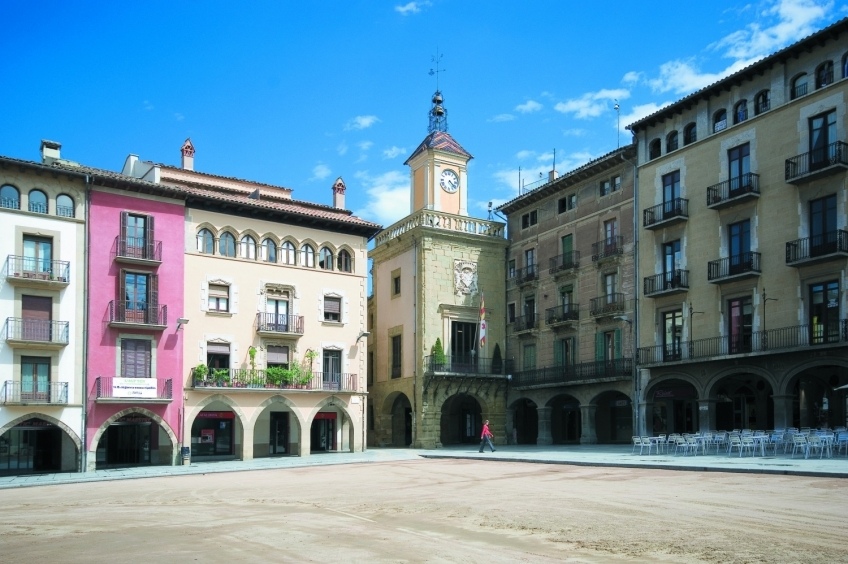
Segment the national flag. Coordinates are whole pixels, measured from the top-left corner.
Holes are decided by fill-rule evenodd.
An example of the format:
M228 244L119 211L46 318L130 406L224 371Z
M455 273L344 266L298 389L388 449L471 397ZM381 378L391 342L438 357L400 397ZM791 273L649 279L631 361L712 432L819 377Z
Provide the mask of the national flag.
M480 318L480 328L479 332L480 340L480 348L485 347L486 341L486 332L487 326L485 316L485 303L484 296L481 292Z

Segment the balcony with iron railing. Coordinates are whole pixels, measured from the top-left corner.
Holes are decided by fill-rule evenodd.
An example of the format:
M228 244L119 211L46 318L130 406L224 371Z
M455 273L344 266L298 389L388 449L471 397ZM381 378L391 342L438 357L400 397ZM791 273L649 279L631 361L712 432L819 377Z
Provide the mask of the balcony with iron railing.
M533 264L515 270L511 279L512 286L520 286L532 284L538 281L539 275L539 270L538 265Z
M800 83L793 84L790 90L790 99L793 100L799 97L806 95L808 90L808 83L804 82Z
M48 260L31 257L8 255L6 263L6 279L11 285L25 287L51 289L57 289L67 286L70 281L70 261Z
M590 314L594 317L601 317L619 314L627 310L627 305L626 295L621 293L614 293L590 299Z
M835 230L821 234L792 241L786 243L786 265L795 267L806 266L835 260L844 261L848 254L848 231L842 230Z
M115 240L114 255L116 261L124 263L147 265L157 265L162 263L162 241L152 240L142 237L123 237L118 236Z
M624 251L624 239L622 235L608 237L592 244L592 261L596 263L604 262L605 260L622 255Z
M172 378L163 378L109 377L100 376L95 379L94 395L97 403L168 403L172 401L173 395L173 389Z
M811 348L842 347L848 345L848 320L844 319L827 324L801 325L757 331L748 331L735 336L722 336L679 342L672 345L661 345L638 348L638 365L650 365L710 360L723 360L729 357L756 354L766 354L781 352L807 351Z
M141 329L164 330L167 325L167 305L157 305L145 302L126 300L114 300L109 302L109 326L119 328L136 328Z
M6 319L4 330L5 338L8 345L14 348L60 349L68 345L69 339L69 322L27 318L16 318L10 317Z
M770 110L770 100L767 98L762 100L758 100L755 104L755 114L758 115Z
M68 404L68 383L32 380L19 381L7 380L0 389L0 404L13 405L46 404L64 405Z
M281 369L278 373L272 369L213 369L208 373L201 376L192 370L192 385L195 389L202 388L225 388L249 391L270 390L321 391L357 392L358 379L357 374L334 372L306 372L298 370Z
M516 316L512 324L513 333L517 334L531 331L537 329L538 321L538 317L535 313L532 313L521 316Z
M745 278L758 276L761 274L760 259L760 253L748 251L740 254L708 262L708 282L720 284Z
M730 206L751 199L760 197L759 180L759 175L754 173L746 173L736 177L714 185L707 188L707 206L711 209L718 209Z
M256 317L256 330L260 335L273 336L280 336L284 335L297 337L303 335L304 331L304 317L297 315L287 315L259 312Z
M478 375L507 375L510 371L511 363L500 358L480 357L470 354L465 355L444 355L440 358L435 355L427 355L424 360L424 372L430 374Z
M556 276L572 273L579 267L580 253L579 251L572 251L557 256L550 259L549 264L549 274Z
M545 310L545 319L546 325L553 327L560 327L566 325L571 325L579 320L579 305L575 303L570 303L549 308Z
M643 210L643 226L648 229L656 229L687 220L689 215L688 208L688 199L684 198L674 198L670 200Z
M541 387L572 384L583 384L594 381L603 380L628 380L633 378L633 362L631 358L619 358L606 361L598 361L567 365L520 370L513 373L510 383L513 388L524 388Z
M688 275L689 270L675 269L668 272L658 274L645 278L643 288L645 297L656 297L688 291L689 287Z
M843 172L848 169L848 144L842 141L837 141L823 147L785 160L785 179L787 183L796 184L803 184L822 177Z

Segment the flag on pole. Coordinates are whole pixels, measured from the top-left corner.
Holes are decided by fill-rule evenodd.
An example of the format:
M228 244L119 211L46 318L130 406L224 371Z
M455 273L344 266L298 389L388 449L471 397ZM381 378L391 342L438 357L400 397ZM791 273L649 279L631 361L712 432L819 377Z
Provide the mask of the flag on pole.
M485 347L486 341L486 330L487 328L485 316L485 304L484 295L481 291L480 319L480 326L479 335L480 337L479 346L481 349Z

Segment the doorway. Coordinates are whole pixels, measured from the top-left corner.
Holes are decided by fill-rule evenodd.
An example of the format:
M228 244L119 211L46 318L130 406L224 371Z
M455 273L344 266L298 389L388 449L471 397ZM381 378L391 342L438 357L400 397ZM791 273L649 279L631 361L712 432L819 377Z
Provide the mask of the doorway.
M324 452L336 450L335 430L336 428L336 413L318 413L311 427L311 452Z
M289 412L270 412L269 454L273 456L288 454L288 444L289 432L288 428L289 416Z

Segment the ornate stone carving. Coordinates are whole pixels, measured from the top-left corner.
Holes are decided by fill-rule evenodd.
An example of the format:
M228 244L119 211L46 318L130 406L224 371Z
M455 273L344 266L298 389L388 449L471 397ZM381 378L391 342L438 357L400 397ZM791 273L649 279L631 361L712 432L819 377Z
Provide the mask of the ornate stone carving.
M455 292L457 296L468 295L475 295L478 291L478 283L477 262L454 259Z

